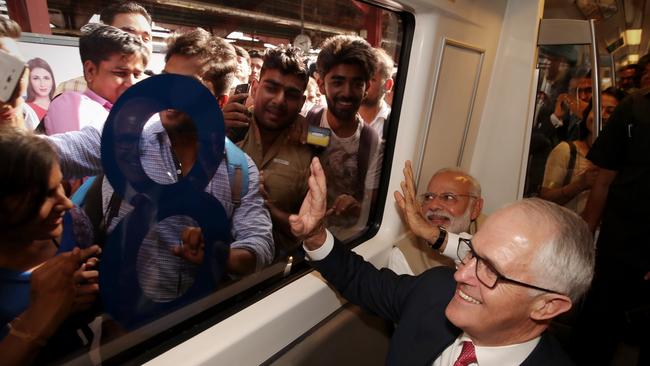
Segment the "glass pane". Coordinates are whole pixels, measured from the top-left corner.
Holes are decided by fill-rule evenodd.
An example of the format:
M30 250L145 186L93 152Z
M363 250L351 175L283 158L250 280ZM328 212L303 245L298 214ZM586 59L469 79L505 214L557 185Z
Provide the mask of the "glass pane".
M585 203L586 198L584 190L569 200L558 197L559 193L549 195L548 190L558 190L588 170L591 166L584 157L588 149L586 139L592 123L588 116L591 109L592 87L590 49L589 45L557 45L539 47L537 94L528 160L528 166L524 193L525 197L539 196L566 205L577 211L581 210ZM571 144L577 148L576 158L572 159Z
M70 322L52 325L57 330L37 357L60 363L75 358L95 364L109 360L116 363L129 359L129 352L139 355L152 344L158 345L174 335L196 332L198 322L225 316L280 285L287 276L300 274L306 267L300 242L288 234L272 211L272 226L259 223L259 215L247 206L254 199L259 210L266 210L256 184L258 170L272 171L268 166L249 167L248 190L242 190L242 205L233 204L234 175L220 153L224 151L223 124L207 123L184 108L208 94L209 100L197 104L204 106L216 105L215 89L207 90L203 77L185 78L181 88L161 87L146 91L138 89L156 79L143 76L143 69L153 76L166 70L166 40L175 33L184 33L200 27L253 55L289 43L305 51L308 65L313 69L323 41L337 34L359 35L391 58L384 76L363 83L376 86L376 101L384 107L383 125L376 128L353 114L355 123L375 131L376 149L363 153L359 136L353 149L343 148L321 158L333 174L343 172L344 179L332 178L330 209L343 194L353 197L355 210L348 216L332 213L327 224L338 238L349 243L363 235L381 207L376 207L385 145L384 136L390 124L391 87L385 81L395 79L405 31L401 14L356 1L287 0L279 2L234 2L214 1L196 6L190 1L140 1L151 16L152 54L132 61L116 57L128 64L108 70L111 77L130 78L135 85L108 93L96 84L95 69L81 61L77 44L81 26L98 20L106 1L48 0L49 21L53 36L36 35L25 31L17 47L32 73L22 97L35 113L35 122L27 128L39 128L47 134L58 109L51 107L75 96L94 106L92 118L81 118L71 130L65 125L55 132L69 132L57 143L61 147L74 149L73 137L91 127L95 132L84 136L95 142L78 156L60 158L64 175L81 178L64 182L70 196L81 185L89 189L85 203L64 219L64 231L71 237L61 242L61 253L76 245L87 247L96 242L104 245L99 266L99 298L83 316L64 316ZM280 170L263 176L268 202L291 201L282 208L286 213L297 213L305 193L292 186L304 187L305 171ZM185 164L170 131L160 127L177 117L195 132L196 165ZM235 242L242 242L244 227L250 231L265 231L260 243L250 240L248 248L268 246L276 253L263 258L263 250L241 249L255 254L249 271L236 271ZM28 309L31 269L20 266L11 273L22 280L20 290L10 289L11 298L20 298L20 305L3 315L1 338L9 332L7 323ZM206 265L208 259L187 264L188 256L178 257L178 250L185 250L187 227L203 229L193 239L216 264ZM240 65L240 79L228 86L234 91L238 84L249 84L248 93L253 96L259 74L243 72ZM140 98L160 92L180 92L166 104ZM334 97L320 94L317 87L310 96L310 106L328 105ZM252 98L243 113L258 118ZM277 165L293 165L278 157L268 160ZM100 137L107 157L100 166ZM84 90L81 95L70 92L62 86ZM356 107L373 106L368 98ZM207 114L215 121L216 107ZM109 109L114 122L106 124ZM150 38L131 29L142 40ZM52 252L40 262L55 256ZM224 97L236 98L228 91ZM241 139L252 130L244 130Z

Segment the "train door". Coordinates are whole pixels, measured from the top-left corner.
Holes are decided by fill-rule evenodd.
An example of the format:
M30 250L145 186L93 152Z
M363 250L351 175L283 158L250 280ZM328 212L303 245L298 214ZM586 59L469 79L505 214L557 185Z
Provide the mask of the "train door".
M548 191L562 184L566 185L565 177L568 169L573 170L576 159L570 157L583 153L581 144L574 142L594 138L599 131L600 114L598 53L596 49L595 21L564 19L544 19L540 22L537 46L536 91L533 112L529 117L529 131L525 179L522 191L524 197L540 196L549 199ZM580 213L586 201L586 194L571 203L574 209ZM573 153L578 145L579 152ZM567 165L565 160L569 157Z

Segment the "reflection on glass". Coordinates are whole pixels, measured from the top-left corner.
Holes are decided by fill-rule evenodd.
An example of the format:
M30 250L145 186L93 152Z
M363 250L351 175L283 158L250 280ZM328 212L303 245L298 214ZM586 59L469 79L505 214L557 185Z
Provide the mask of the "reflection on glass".
M100 262L100 288L103 305L95 307L100 316L92 328L98 335L92 346L101 357L92 359L90 363L104 362L155 335L168 332L171 327L188 328L187 320L210 309L228 311L242 299L236 296L246 292L258 294L270 286L278 286L278 280L304 268L302 249L298 244L281 251L265 244L271 240L252 243L237 239L263 227L256 210L247 210L249 202L234 203L229 199L232 193L231 172L221 154L227 149L213 141L215 133L203 139L200 130L194 142L201 154L219 155L219 169L198 159L195 166L203 166L194 178L183 163L183 151L170 152L169 132L157 109L143 101L137 101L130 108L150 110L154 115L142 135L140 121L120 117L122 133L112 146L113 170L122 170L114 189L125 199L119 204L111 206L112 191L107 182L115 177L105 168L105 176L95 184L100 221L109 232ZM237 22L238 31L248 37L234 42L246 49L262 51L282 43L305 47L309 64L316 63L317 47L326 39L338 33L374 33L368 41L374 47L382 47L391 59L386 74L395 79L403 35L403 26L399 14L366 5L361 9L355 2L344 0L322 2L306 0L305 7L319 11L304 13L304 29L301 29L300 0L281 6L267 2L243 9L236 4L230 6L251 13ZM355 219L342 225L352 225L351 236L341 231L339 239L351 239L363 234L374 214L375 193L379 178L378 171L373 178L372 191L355 185L362 179L351 179L356 199L363 202ZM186 28L188 20L208 29L216 22L217 14L210 14L208 21L202 13L168 4L148 9L157 23L176 28L175 23L182 23ZM215 251L204 255L211 258L218 257L220 266L189 265L191 255L179 259L175 254L185 246L186 228L198 228L198 248ZM256 251L252 267L242 270L235 258L238 251L255 251L253 247L266 249ZM263 176L274 188L295 182L301 178L290 174ZM369 94L374 98L383 99L381 92L389 92L394 87L372 78ZM91 345L87 343L85 348L67 349L54 362L73 358L82 353L84 362L89 359L87 352ZM268 24L259 15L293 20L293 26ZM168 88L180 99L193 101L192 91L184 88ZM251 165L248 191L257 193L257 170ZM351 161L347 164L339 163L341 169L353 164L352 160L335 155L332 162ZM382 159L380 155L366 164L381 167ZM228 222L225 234L220 232L215 222ZM309 37L311 42L298 42L297 33ZM264 199L255 196L256 205L264 210ZM389 121L387 117L380 132L388 131ZM249 111L256 106L251 98L246 105ZM152 59L164 60L164 55L154 53ZM75 14L75 18L89 18L90 14ZM53 33L65 33L65 29L54 27ZM154 41L161 44L162 38L154 34ZM184 208L182 212L170 212L176 208ZM216 202L222 209L213 211ZM281 254L273 258L273 250ZM289 188L279 194L289 194ZM272 163L283 164L281 159ZM99 164L93 160L88 165Z
M542 190L548 157L557 146L561 146L561 160L566 173L560 178L554 178L552 187L558 186L557 180L570 182L588 169L587 165L581 163L586 155L587 149L577 148L577 158L571 159L573 150L567 142L571 141L582 140L582 135L586 134L586 119L592 96L590 50L588 45L557 45L539 47L537 94L528 160L528 166L524 193L525 197L538 196ZM572 166L568 162L579 160L578 166Z

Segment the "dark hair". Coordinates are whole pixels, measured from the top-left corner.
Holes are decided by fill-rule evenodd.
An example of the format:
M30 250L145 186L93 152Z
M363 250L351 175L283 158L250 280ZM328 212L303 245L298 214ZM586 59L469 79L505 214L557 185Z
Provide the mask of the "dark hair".
M152 24L152 19L150 15L145 8L137 3L129 1L125 1L123 2L119 2L115 4L110 5L103 10L100 14L100 21L105 24L110 25L112 24L116 15L121 14L140 14L145 17L145 18L150 25Z
M250 56L248 52L242 47L241 46L233 45L235 49L236 53L236 55L240 57L244 57L249 65L250 65Z
M641 57L637 63L638 66L637 75L639 79L645 71L646 66L650 61L650 53L647 54Z
M584 140L588 138L591 133L587 127L587 120L589 115L593 108L593 103L591 98L584 112L579 127L579 139ZM617 89L613 87L609 87L600 93L602 94L609 95L615 98L620 103L627 95L627 93L621 89Z
M165 61L169 60L171 56L176 55L187 56L191 57L198 56L205 65L203 75L200 76L211 83L213 87L213 91L217 96L227 94L238 66L235 48L229 43L223 39L212 35L202 28L197 28L188 32L180 34L176 34L168 38L168 47Z
M49 191L49 182L51 169L58 160L57 155L53 148L45 139L38 137L31 132L3 125L0 129L0 174L0 229L4 231L28 222L33 216L37 214ZM7 199L11 199L17 204L8 206Z
M13 20L4 17L0 17L0 37L6 37L10 38L17 39L21 36L21 29L19 25Z
M50 75L52 82L52 87L49 93L49 99L51 100L53 99L56 86L54 75L52 70L49 64L44 60L40 58L34 58L26 62L31 74L32 69L41 68L47 71ZM27 95L26 102L30 102L34 101L36 97L35 92L32 86L31 79L31 75L30 77L30 81L27 88Z
M601 92L601 94L609 95L615 98L619 102L621 102L627 95L627 94L624 90L615 88L610 86Z
M266 53L253 49L252 49L248 51L248 52L250 59L256 58L263 59L264 59L264 54Z
M303 59L302 51L294 46L288 45L281 45L278 47L267 51L264 56L264 60L262 68L260 72L260 78L263 76L266 70L277 70L286 75L294 75L304 82L303 91L305 89L309 80L309 75Z
M149 52L147 48L140 38L115 27L107 25L95 23L84 25L81 30L82 34L79 40L79 51L82 63L88 60L97 66L102 61L108 60L112 55L117 54L131 55L136 54L141 57L145 66L148 62L149 56Z
M317 59L317 66L320 77L325 78L326 74L335 66L341 64L347 64L358 65L364 73L364 78L366 82L370 80L375 73L377 60L371 45L361 37L349 35L338 35L326 39L321 46L321 50Z

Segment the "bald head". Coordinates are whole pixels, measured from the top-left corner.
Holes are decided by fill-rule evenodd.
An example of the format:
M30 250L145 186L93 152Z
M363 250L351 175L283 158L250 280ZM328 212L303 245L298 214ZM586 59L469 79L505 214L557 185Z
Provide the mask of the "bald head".
M526 199L515 203L505 208L516 211L527 220L532 232L536 233L540 237L536 244L537 248L535 256L531 264L531 271L541 285L554 288L570 297L574 303L586 293L592 280L595 260L595 246L593 242L593 237L585 221L574 212L566 208L545 200L537 199Z
M585 222L573 212L553 203L537 199L524 199L492 213L471 240L470 249L472 254L465 256L454 275L459 296L454 296L446 308L446 315L449 320L468 334L475 344L493 346L521 343L539 336L547 329L552 319L570 310L572 306L586 291L593 275L595 251L589 231Z

